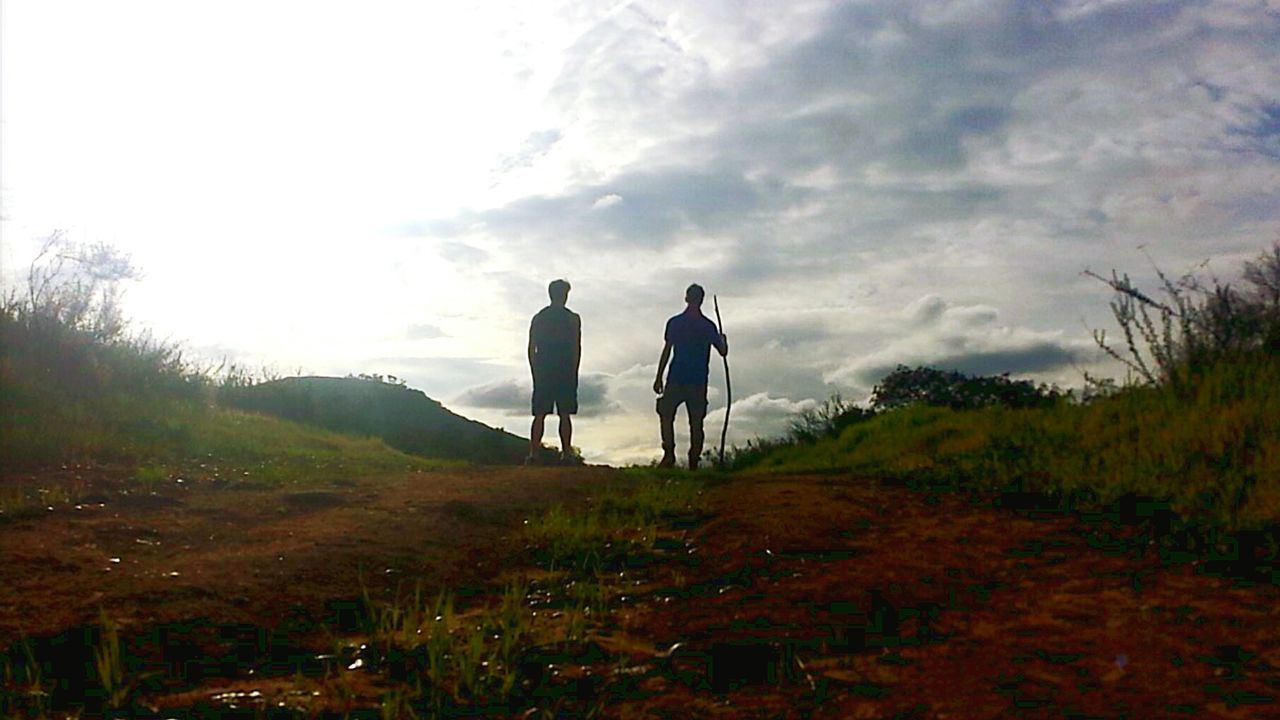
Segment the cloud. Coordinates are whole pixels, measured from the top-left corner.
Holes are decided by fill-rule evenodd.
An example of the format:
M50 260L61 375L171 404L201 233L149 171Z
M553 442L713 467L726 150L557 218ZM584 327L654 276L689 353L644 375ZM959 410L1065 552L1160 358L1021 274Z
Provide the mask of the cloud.
M593 210L600 210L608 207L622 201L622 197L615 193L609 193L598 198L591 206Z
M937 295L927 295L907 305L900 314L908 333L888 343L875 352L861 356L834 369L826 374L827 381L850 384L863 389L872 386L899 365L925 365L977 375L994 375L1006 373L1021 375L1050 372L1097 359L1095 349L1085 340L1068 340L1058 331L1040 331L997 324L999 314L995 308L983 305L952 306Z
M466 389L452 400L453 404L470 408L496 410L511 416L529 415L533 387L529 382L512 379L503 379ZM583 417L598 417L619 412L622 408L618 403L610 399L608 388L610 376L602 373L585 373L580 376L578 389L579 415Z
M406 331L405 338L409 340L415 340L434 339L444 337L448 336L442 329L435 325L429 324L411 324Z
M539 159L549 153L556 144L562 137L562 133L554 128L530 133L520 148L515 152L505 156L497 163L497 172L506 173L535 164Z
M792 400L788 398L771 396L768 392L760 392L735 401L729 414L730 420L729 432L726 438L726 445L743 445L748 439L780 437L785 434L794 418L802 412L816 408L819 403L813 399ZM723 429L724 411L722 406L710 412L706 419L707 447L719 447L719 435Z
M467 407L505 410L512 414L517 414L522 408L527 412L531 399L531 390L528 385L510 379L506 379L466 389L451 402Z

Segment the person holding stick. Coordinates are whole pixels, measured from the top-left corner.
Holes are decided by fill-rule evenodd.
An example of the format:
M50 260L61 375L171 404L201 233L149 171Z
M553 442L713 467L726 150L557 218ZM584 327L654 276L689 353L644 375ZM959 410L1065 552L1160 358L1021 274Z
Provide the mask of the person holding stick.
M705 440L703 425L707 410L708 371L710 348L715 347L722 357L728 357L727 337L700 311L706 293L699 284L691 284L686 291L684 312L669 319L665 326L664 341L653 389L658 395L656 409L659 416L663 455L658 467L672 467L675 463L674 419L679 405L685 404L690 428L689 469L697 469ZM670 371L663 380L670 360Z

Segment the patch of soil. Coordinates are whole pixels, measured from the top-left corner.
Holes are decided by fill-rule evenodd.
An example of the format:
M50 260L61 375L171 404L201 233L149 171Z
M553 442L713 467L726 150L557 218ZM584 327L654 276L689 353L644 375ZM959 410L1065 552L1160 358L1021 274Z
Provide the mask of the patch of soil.
M612 471L597 468L561 469L482 468L359 479L348 486L309 490L249 490L192 484L154 494L104 492L100 504L69 506L3 523L0 532L0 649L23 636L41 636L97 621L101 610L132 629L200 617L214 623L270 627L278 623L282 609L294 608L323 617L328 600L360 597L362 580L374 594L390 594L397 584L422 577L431 587L479 586L489 582L509 559L509 548L524 518L554 502L569 501ZM469 521L481 513L489 522Z
M708 489L702 510L666 523L649 549L602 573L612 608L592 623L586 643L536 646L525 651L521 672L565 693L561 716L595 713L602 717L863 718L1280 717L1280 591L1274 573L1223 574L1221 563L1175 558L1136 527L1012 501L884 486L868 479L825 475L738 478ZM149 689L179 707L204 707L214 698L295 698L361 660L358 649L333 650L334 634L354 630L362 583L378 598L421 579L428 593L442 587L490 591L504 573L527 571L520 521L556 502L573 502L616 474L607 468L489 468L364 479L342 486L280 492L195 487L173 492L180 503L122 507L109 493L103 506L48 513L6 523L0 531L0 648L25 634L41 647L94 632L100 609L125 627L128 646L169 679ZM314 683L246 675L245 668L278 668ZM376 704L381 681L369 674L356 689ZM492 712L519 717L522 707Z
M681 642L687 672L654 676L640 705L645 713L757 717L1265 717L1280 706L1280 590L1276 585L1207 574L1198 563L1167 563L1143 542L1127 554L1097 549L1099 528L1075 516L1035 518L992 508L963 495L918 493L855 478L771 477L736 481L710 497L714 519L691 535L700 561L686 564L684 587L651 606L632 609L631 632L665 648ZM1108 533L1133 530L1109 526Z

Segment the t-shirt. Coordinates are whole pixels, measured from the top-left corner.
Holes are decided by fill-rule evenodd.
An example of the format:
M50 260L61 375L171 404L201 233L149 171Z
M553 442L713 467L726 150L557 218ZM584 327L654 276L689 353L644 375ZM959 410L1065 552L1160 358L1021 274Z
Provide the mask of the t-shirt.
M533 361L533 371L536 377L571 377L575 374L574 359L580 347L581 324L579 315L563 306L549 305L537 313L532 320L530 330L530 337L535 349Z
M668 384L707 385L708 380L708 368L710 348L719 341L719 331L712 321L700 314L685 312L668 319L663 339L673 345L673 354L667 380Z

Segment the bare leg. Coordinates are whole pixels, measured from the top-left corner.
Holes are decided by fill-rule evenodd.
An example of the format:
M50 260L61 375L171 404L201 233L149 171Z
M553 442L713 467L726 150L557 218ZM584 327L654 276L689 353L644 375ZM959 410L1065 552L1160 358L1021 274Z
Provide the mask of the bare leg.
M561 443L562 452L562 456L567 457L572 456L572 433L573 429L572 424L571 415L565 413L559 415L559 435Z
M531 425L529 447L529 458L536 459L539 457L544 433L545 421L545 415L535 415Z

